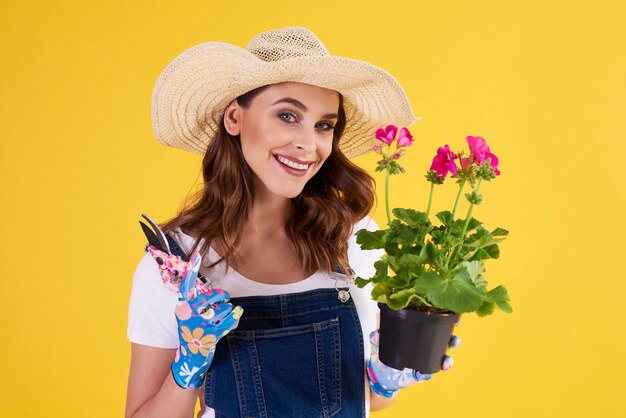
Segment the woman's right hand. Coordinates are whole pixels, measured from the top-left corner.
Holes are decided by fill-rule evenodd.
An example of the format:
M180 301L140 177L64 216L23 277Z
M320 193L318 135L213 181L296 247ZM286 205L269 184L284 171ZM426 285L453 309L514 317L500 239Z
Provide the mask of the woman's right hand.
M181 388L192 390L201 386L206 372L211 364L217 342L226 334L237 327L243 310L240 306L233 307L228 301L230 297L229 293L221 289L213 288L206 293L198 293L195 288L196 280L201 262L201 255L196 251L189 260L189 268L181 281L179 302L175 309L180 344L171 367L174 379Z

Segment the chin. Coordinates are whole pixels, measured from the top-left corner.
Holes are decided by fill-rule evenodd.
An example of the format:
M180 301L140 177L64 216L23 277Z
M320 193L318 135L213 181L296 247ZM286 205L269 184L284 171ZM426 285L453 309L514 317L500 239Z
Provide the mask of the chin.
M291 189L276 191L275 194L288 199L292 199L298 196L302 193L303 188L299 188L297 189Z
M296 197L302 193L305 184L299 185L289 185L292 187L286 186L284 183L279 185L275 185L275 187L271 187L270 190L275 195L283 197L287 199L291 199Z

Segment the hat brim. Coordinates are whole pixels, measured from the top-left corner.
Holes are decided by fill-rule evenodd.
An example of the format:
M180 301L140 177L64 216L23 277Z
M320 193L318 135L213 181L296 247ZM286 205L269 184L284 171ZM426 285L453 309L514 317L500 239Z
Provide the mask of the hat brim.
M173 60L159 76L152 94L152 122L156 138L160 143L197 153L203 154L221 122L224 110L231 101L242 94L261 86L283 82L299 82L335 90L343 95L346 115L346 127L339 146L348 159L370 151L375 141L375 130L385 124L408 126L419 118L413 115L409 101L397 80L385 70L360 60L336 56L303 56L270 62L263 61L245 49L230 44L218 42L206 42L188 49Z

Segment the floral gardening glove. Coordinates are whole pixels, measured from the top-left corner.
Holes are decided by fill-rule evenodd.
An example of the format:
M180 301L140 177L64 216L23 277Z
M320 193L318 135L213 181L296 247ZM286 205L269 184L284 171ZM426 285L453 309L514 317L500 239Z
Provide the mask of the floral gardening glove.
M378 355L379 351L379 331L375 330L370 334L371 354L367 369L367 375L370 386L373 392L384 397L391 398L401 389L432 378L433 374L422 374L415 370L407 368L401 371L387 366L381 362ZM445 354L442 364L442 369L445 371L453 366L453 359L449 356ZM456 348L461 342L458 336L452 335L448 344L448 348Z
M204 292L198 292L195 285L202 257L197 252L192 255L188 267L180 283L180 293L179 302L175 309L175 313L177 321L180 345L171 367L173 378L181 388L192 390L201 386L206 372L212 362L217 342L226 334L237 327L243 310L240 306L233 307L228 301L230 297L229 293L221 289L213 288L209 289Z
M181 280L190 268L190 264L182 259L182 258L176 255L159 250L154 245L147 245L146 249L157 263L162 280L167 289L175 293L179 292ZM201 280L196 280L195 286L198 292L203 293L208 293L211 285L203 283Z

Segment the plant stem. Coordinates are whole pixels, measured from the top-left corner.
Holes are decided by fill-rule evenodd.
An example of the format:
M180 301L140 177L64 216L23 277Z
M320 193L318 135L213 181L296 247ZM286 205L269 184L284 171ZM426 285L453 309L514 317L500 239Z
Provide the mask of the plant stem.
M416 294L415 296L424 304L430 307L434 307L434 305L430 304L427 300L420 296Z
M465 238L465 234L468 226L472 215L474 204L475 203L471 203L469 208L463 228L460 236L461 240L460 243L455 245L452 249L446 261L446 267L448 267L450 262L454 256L456 252L457 248L461 248L463 244ZM482 180L482 177L478 182L476 187L475 192L478 193Z
M389 206L389 170L388 168L384 171L386 172L385 183L385 194L386 214L387 214L388 224L392 223L391 222L391 218Z
M426 221L430 220L429 219L429 215L431 207L432 199L434 188L434 183L431 183L430 191L427 209L426 214Z
M474 203L472 203L469 208L465 223L461 234L461 246L465 237L465 233L467 229L468 225L470 221L474 205ZM477 184L475 191L478 195L478 193L482 180L482 178L480 178Z
M458 205L459 200L462 192L462 190L466 182L466 179L463 179L460 184L458 193L455 201L454 206L452 213L452 220L454 220L454 218Z

